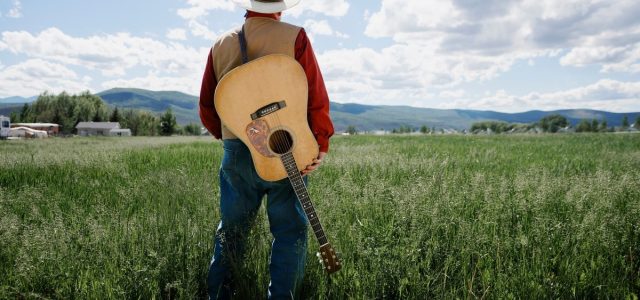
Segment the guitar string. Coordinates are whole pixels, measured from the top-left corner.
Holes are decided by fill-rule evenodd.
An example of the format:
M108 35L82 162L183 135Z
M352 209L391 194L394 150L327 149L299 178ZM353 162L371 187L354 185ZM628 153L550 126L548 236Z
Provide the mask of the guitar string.
M275 138L279 148L278 152L283 153L279 156L285 155L288 151L293 158L293 143L294 145L293 137L282 125L282 124L278 110L271 115L273 116L268 118L273 121L273 123L277 124L275 134L278 134ZM314 233L321 244L327 243L327 238L313 204L308 197L309 197L304 181L300 180L302 185L305 186L304 192L307 193L307 198L305 203L300 202L304 206L302 208L308 219L310 214L314 220L315 226L312 226ZM294 158L292 161L287 160L286 164L293 164L297 172L297 165ZM301 200L294 186L292 186L300 201ZM302 178L301 174L296 174L296 180L299 175L301 180ZM287 168L285 165L285 172ZM310 213L306 212L310 210ZM304 205L308 207L305 208Z
M309 211L310 209L312 218L315 219L315 227L319 227L317 231L314 227L314 233L320 242L322 240L326 241L326 236L323 229L318 216L316 212L315 213L315 208L312 202L308 198L306 202L307 208L302 207L306 214L308 209ZM290 150L292 158L293 156L293 149L291 149L292 145L289 142L293 143L293 138L294 137L290 136L291 140L288 139L290 138L286 135L286 131L281 127L278 132L280 133L282 139L282 143L284 143L285 149L283 150ZM281 126L281 122L280 117L278 112L274 112L274 116L277 121L278 126ZM305 185L305 189L306 191L306 186L302 180L300 184ZM288 163L295 163L295 158L293 161ZM297 169L297 165L295 165L296 171Z

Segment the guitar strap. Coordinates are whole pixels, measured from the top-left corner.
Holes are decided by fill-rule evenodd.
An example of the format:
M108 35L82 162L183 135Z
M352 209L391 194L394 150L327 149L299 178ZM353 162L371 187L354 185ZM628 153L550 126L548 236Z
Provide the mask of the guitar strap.
M244 26L243 24L242 28L239 33L239 39L240 47L242 58L242 64L244 64L248 62L247 44L244 32Z

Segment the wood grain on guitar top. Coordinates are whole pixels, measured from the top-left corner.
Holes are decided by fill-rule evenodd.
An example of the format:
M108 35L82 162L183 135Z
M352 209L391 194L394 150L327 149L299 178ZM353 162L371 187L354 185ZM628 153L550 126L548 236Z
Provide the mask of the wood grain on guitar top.
M259 119L264 121L271 131L285 128L295 143L291 151L295 159L299 171L312 163L319 153L319 147L309 127L307 116L308 96L308 88L306 76L300 64L294 59L285 55L274 54L259 58L234 69L225 75L220 81L216 89L214 102L218 113L227 128L243 142L249 148L258 176L267 181L277 181L287 177L287 173L277 155L265 155L264 147L269 147L268 141L259 138L263 143L252 142L248 130L254 121L251 116L259 109L275 102L285 101L287 106Z

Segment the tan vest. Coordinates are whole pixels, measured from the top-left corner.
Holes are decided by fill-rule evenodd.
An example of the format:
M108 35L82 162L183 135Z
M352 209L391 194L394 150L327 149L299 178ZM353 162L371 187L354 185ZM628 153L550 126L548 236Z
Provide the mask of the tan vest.
M250 61L257 58L271 54L284 54L289 56L295 58L295 42L301 28L290 24L263 17L251 17L246 20L244 24L245 35L247 42L248 57ZM213 67L218 83L229 71L242 64L240 47L238 35L241 28L238 28L221 36L212 48ZM232 139L237 137L231 133L223 123L222 126L222 139Z

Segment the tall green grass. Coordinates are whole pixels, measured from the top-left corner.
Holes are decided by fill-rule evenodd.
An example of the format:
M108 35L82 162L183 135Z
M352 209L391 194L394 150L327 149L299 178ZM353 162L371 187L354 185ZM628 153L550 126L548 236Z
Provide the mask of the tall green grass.
M640 135L597 135L511 136L476 137L460 136L335 137L325 164L309 179L309 189L331 242L342 254L344 268L334 276L327 278L316 261L317 242L310 236L307 270L302 292L302 298L390 298L636 298L640 293ZM55 139L40 141L5 141L0 144L0 298L201 298L206 296L205 278L213 246L212 238L218 221L218 186L217 171L222 153L220 144L209 139L185 138L131 138L123 139ZM261 298L266 295L270 238L267 221L262 211L250 238L238 298Z

